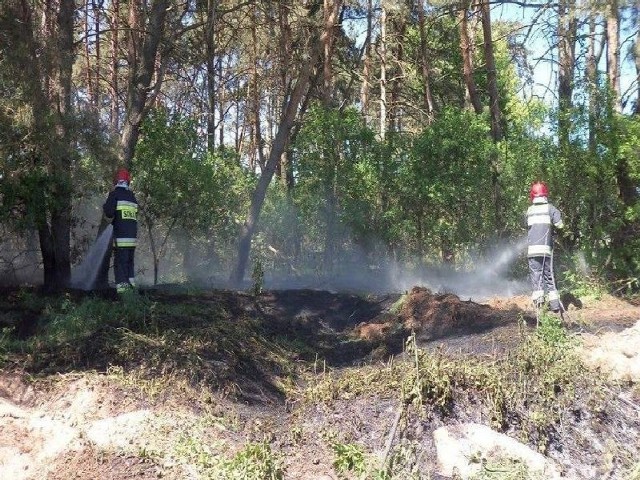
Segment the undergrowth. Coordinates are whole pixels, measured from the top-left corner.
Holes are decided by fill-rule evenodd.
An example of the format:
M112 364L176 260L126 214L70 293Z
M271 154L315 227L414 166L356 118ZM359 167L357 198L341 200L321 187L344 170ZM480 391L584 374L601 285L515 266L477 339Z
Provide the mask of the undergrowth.
M486 359L450 357L438 351L428 351L419 347L414 335L406 341L404 358L392 360L383 366L362 367L318 376L305 392L306 401L329 403L339 400L347 400L363 395L392 397L400 394L406 404L413 404L427 418L436 415L443 417L451 416L466 406L479 404L492 427L501 431L514 430L525 440L544 452L554 440L563 416L573 409L584 407L575 405L576 391L593 391L588 395L597 403L598 381L584 370L574 347L574 341L554 316L544 315L537 330L528 333L523 327L519 346L506 357Z
M151 396L163 386L178 380L194 385L203 385L230 395L241 395L247 382L240 382L242 378L257 382L267 382L281 395L286 395L293 387L293 380L299 367L291 358L297 353L291 350L292 345L272 341L264 335L263 327L258 320L250 317L231 317L224 307L213 302L207 304L158 302L148 297L133 294L124 296L117 301L88 297L77 299L67 296L46 299L37 307L40 311L36 334L24 339L17 338L9 328L0 332L0 362L18 364L26 370L41 375L89 369L113 373L117 371L120 377L132 375L127 381L138 385L147 380L145 387Z

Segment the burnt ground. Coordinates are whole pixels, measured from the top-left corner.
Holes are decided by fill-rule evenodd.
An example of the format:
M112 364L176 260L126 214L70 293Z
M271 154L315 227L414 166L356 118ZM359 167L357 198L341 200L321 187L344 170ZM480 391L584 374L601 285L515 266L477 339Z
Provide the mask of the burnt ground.
M199 478L172 456L175 448L166 446L196 432L227 458L248 442L266 442L278 456L286 479L337 479L335 443L360 444L372 459L384 452L398 404L398 386L368 390L344 386L349 373L375 383L380 371L394 372L393 358L402 359L408 337L413 333L420 347L454 357L495 358L509 354L521 342L523 331L534 331L536 322L527 297L495 298L482 303L462 300L453 294L435 294L421 287L405 294L361 295L310 290L267 291L257 297L246 293L220 290L183 293L170 289L145 290L141 298L150 313L136 324L108 318L82 339L50 345L42 339L52 321L50 299L68 314L88 298L102 302L101 309L117 308L122 303L109 291L93 294L69 291L60 299L31 291L7 289L0 292L0 327L5 343L32 346L0 350L0 478L101 479ZM567 478L624 478L616 467L639 450L622 446L640 438L640 392L634 379L611 385L613 397L625 399L616 405L616 413L603 412L600 419L587 412L579 413L621 446L606 451L613 459L611 468L595 465L604 450L595 447L584 449L592 464L582 469L568 470ZM616 334L640 321L640 307L628 301L607 296L570 303L567 328L578 335ZM484 421L481 407L461 401L448 417L414 412L403 423L403 440L432 455L434 447L430 432L449 421ZM551 454L560 463L580 462L578 445L560 438ZM439 478L432 460L422 460L432 478ZM335 392L326 391L326 381L334 382ZM268 478L254 472L242 478ZM568 425L565 434L575 436L574 426ZM356 473L346 473L344 478L356 478Z

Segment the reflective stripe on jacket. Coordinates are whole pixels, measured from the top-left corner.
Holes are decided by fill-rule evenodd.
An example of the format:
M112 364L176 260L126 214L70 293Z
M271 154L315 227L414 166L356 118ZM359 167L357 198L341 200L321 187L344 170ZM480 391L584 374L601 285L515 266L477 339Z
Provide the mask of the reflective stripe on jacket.
M114 219L112 221L114 229L114 242L117 247L135 247L137 236L137 220L138 204L134 194L126 187L117 186L110 193L103 207L103 211L106 217Z
M553 247L553 227L560 229L563 228L563 224L560 212L556 207L549 203L545 197L538 197L533 200L533 204L528 208L526 216L528 229L528 257L541 256L551 256Z

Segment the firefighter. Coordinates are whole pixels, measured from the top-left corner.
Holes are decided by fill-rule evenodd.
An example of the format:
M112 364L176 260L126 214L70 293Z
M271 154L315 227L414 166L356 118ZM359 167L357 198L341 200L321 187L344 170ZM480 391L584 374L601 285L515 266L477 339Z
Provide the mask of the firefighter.
M532 299L535 308L539 310L544 304L545 292L548 296L549 308L552 312L560 313L564 312L556 286L553 271L553 245L554 229L563 229L563 223L560 211L548 201L548 188L544 182L534 182L530 190L530 200L532 204L528 209L526 214L528 231L528 250L527 254L531 280L533 288Z
M130 187L130 175L127 169L122 168L117 171L114 182L114 187L103 206L104 215L110 220L113 226L114 250L114 273L117 292L122 293L135 287L134 257L137 240L137 219L138 203Z

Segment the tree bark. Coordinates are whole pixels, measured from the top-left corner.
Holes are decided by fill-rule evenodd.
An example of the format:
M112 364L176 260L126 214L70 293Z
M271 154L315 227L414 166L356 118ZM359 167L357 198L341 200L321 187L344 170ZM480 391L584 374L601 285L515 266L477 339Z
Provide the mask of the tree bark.
M379 133L380 139L384 142L387 128L387 102L386 95L387 71L386 44L387 40L386 36L387 26L387 12L384 0L381 0L380 34L379 54L380 66L380 79L379 83L380 87L380 91L379 104L380 104Z
M367 32L365 40L363 65L362 82L360 93L361 110L367 125L371 125L370 100L371 78L371 51L372 23L373 11L372 0L368 0L367 21Z
M637 33L635 41L634 50L634 58L636 73L636 85L637 95L634 113L635 112L636 115L640 115L640 13L637 13L636 19ZM640 0L637 0L636 12L640 12Z
M493 48L492 31L489 0L482 0L481 7L481 13L484 43L484 52L487 74L487 79L491 120L491 134L494 142L500 142L503 138L502 117L500 108L497 73Z
M148 20L140 18L141 14L135 1L130 3L128 56L129 70L125 116L120 145L119 163L124 166L130 167L144 117L152 79L156 70L156 62L160 43L163 37L169 0L155 0L149 11Z
M561 0L559 4L557 32L558 36L558 56L559 60L558 75L558 96L559 102L558 125L558 132L559 144L562 152L566 154L568 150L571 121L570 121L572 102L574 72L575 70L575 54L577 27L577 18L575 10L575 0Z
M112 0L110 26L111 30L110 34L111 38L110 45L111 49L110 64L110 69L109 73L110 81L110 127L113 134L119 131L119 91L118 72L119 32L120 24L119 17L120 13L119 6L119 0Z
M472 106L476 114L482 114L482 105L477 90L476 83L474 77L473 54L473 47L470 39L468 21L467 17L469 8L469 0L463 0L463 4L458 11L459 21L460 43L460 47L463 63L463 73L466 90L466 97L468 101Z
M216 53L214 33L215 35L215 29L217 6L217 0L207 0L206 24L204 33L205 37L206 55L207 93L207 150L212 153L215 149L216 125L215 121L216 99L216 70L215 59Z
M620 113L622 109L621 104L620 77L620 45L619 38L620 32L619 9L617 0L608 0L606 11L607 55L607 76L612 99L612 104L615 112Z
M433 119L434 107L430 84L430 69L429 58L427 48L427 41L425 19L425 12L422 0L416 0L416 7L418 15L418 21L420 37L420 58L423 86L423 107L427 116L427 123L431 123Z
M76 54L73 40L74 28L75 2L71 0L61 0L56 4L42 5L42 10L36 11L29 0L19 0L9 5L19 29L12 37L12 58L18 62L16 66L32 112L34 145L30 147L35 158L35 164L47 174L32 194L35 199L30 203L40 210L34 213L36 221L44 269L44 287L51 290L67 287L70 279L71 175L71 166L74 156L71 138L72 113L71 100L71 83L72 69Z

